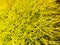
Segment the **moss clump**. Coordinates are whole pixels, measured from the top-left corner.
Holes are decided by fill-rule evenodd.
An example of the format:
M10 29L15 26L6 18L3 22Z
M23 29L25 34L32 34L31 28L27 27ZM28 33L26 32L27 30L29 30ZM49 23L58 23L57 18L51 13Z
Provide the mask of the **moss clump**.
M58 3L57 5L55 0L8 0L10 1L7 0L6 2L8 6L6 9L4 9L0 10L1 14L0 12L0 45L60 45L60 10L59 12L60 7Z

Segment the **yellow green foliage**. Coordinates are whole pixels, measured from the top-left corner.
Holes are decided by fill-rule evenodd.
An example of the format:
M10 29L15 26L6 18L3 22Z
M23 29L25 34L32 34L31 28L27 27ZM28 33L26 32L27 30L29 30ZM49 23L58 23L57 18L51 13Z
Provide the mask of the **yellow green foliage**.
M0 45L60 45L60 8L59 4L56 4L56 0L1 0L0 3Z

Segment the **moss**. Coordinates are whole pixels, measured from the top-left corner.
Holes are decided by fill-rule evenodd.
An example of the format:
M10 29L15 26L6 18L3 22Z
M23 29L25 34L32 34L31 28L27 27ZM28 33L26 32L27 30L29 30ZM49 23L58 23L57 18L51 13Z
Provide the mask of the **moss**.
M9 42L13 39L12 38L10 35L7 35L4 39L4 41Z
M6 0L5 2L6 2L8 7L5 8L0 10L0 39L1 45L4 45L5 42L5 45L60 45L60 8L59 4L56 3L56 0L8 0L10 1Z
M56 27L60 27L60 22L55 22L53 26L53 27L58 28Z

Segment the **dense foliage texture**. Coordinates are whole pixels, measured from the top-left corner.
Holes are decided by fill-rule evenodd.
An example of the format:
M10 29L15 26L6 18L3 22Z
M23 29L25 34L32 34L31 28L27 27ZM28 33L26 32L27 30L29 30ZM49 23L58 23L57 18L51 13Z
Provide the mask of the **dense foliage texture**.
M6 2L8 6L7 8L0 10L0 45L60 45L60 9L59 4L56 4L55 0L8 0L10 1L6 0Z

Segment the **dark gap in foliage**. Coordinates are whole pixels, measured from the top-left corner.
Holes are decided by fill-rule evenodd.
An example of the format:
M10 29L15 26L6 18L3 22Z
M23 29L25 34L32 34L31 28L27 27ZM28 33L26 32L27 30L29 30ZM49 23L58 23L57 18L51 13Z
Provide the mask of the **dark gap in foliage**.
M53 24L54 29L55 28L60 27L60 22L57 22Z
M55 2L60 4L60 0L55 0L57 1Z

